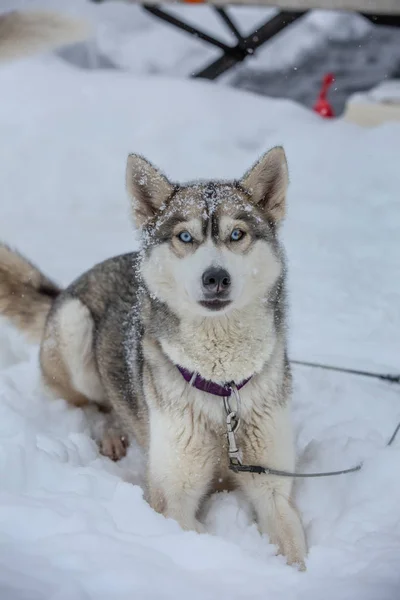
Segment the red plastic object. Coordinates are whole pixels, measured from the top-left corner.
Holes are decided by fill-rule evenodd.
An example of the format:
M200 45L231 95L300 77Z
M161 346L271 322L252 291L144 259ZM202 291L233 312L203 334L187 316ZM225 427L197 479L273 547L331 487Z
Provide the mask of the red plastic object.
M334 112L332 107L327 99L327 93L330 87L335 80L334 74L329 73L324 76L321 89L317 100L313 108L313 110L319 114L324 118L331 118L335 116Z

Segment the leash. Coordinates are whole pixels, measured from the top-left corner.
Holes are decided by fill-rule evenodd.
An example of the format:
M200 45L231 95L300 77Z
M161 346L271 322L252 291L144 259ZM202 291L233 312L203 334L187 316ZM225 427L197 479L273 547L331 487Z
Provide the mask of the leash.
M316 368L355 375L363 376L365 377L374 378L392 383L400 384L400 374L390 374L380 373L340 367L313 362L294 360L289 361L293 364L312 368Z
M243 472L257 474L262 474L294 478L311 478L335 476L361 471L363 464L362 462L353 467L341 470L324 472L304 473L297 473L254 465L246 465L242 463L242 455L240 450L237 445L235 435L240 427L241 400L238 388L234 384L230 384L231 395L223 398L226 415L226 421L228 445L229 469L236 473ZM386 446L388 447L392 445L400 429L400 421L394 431ZM235 397L236 405L236 410L232 410L229 400L231 396Z
M237 384L232 383L224 385L220 385L214 382L206 380L195 372L191 372L178 365L176 366L187 383L200 390L223 398L226 415L226 426L228 445L229 469L235 473L244 472L256 474L262 474L294 478L311 478L335 476L356 472L362 470L363 462L350 468L335 471L308 473L297 473L255 465L245 465L242 461L242 454L236 443L236 434L240 425L241 401L239 390L247 384L251 377ZM344 372L376 378L394 383L400 383L400 376L345 369L316 363L297 361L291 361L292 363L305 366ZM391 447L400 429L400 422L386 445ZM236 410L231 409L230 400L234 396L236 403Z

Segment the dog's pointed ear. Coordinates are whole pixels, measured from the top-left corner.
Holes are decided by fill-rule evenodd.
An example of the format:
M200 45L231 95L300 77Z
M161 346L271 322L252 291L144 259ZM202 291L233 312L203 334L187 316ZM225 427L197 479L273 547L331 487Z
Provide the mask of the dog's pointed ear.
M275 147L261 157L259 161L247 172L241 181L241 184L244 188L252 197L252 201L260 207L269 217L273 222L278 223L284 218L286 206L286 193L288 185L288 168L285 153L283 147Z
M142 226L147 220L155 215L162 205L168 198L172 194L174 187L164 175L148 161L139 155L131 154L127 158L126 177L126 188L131 200L133 214L135 222L138 227Z

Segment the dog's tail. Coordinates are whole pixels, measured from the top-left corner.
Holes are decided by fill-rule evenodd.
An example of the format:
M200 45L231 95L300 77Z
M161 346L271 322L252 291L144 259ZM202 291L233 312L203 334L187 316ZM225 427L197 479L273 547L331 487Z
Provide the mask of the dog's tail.
M8 61L76 42L88 39L90 32L88 25L83 21L48 11L37 11L33 12L16 10L11 12L0 14L0 62Z
M0 243L0 314L10 319L13 324L25 333L31 341L39 342L42 336L47 316L54 301L62 290L44 275L31 263L17 252L13 251L5 245Z

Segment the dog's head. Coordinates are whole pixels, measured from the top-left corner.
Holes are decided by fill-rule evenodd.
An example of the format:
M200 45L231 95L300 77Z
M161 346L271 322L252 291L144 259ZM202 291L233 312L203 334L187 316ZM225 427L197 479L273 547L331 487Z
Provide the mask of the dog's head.
M133 154L128 157L127 172L127 189L132 201L134 220L142 230L143 248L141 272L150 293L169 306L177 314L212 316L249 306L257 299L265 299L283 271L282 253L277 238L277 229L285 213L285 200L288 178L286 158L283 149L278 147L265 154L244 176L240 181L195 183L181 186L173 184L144 158Z

